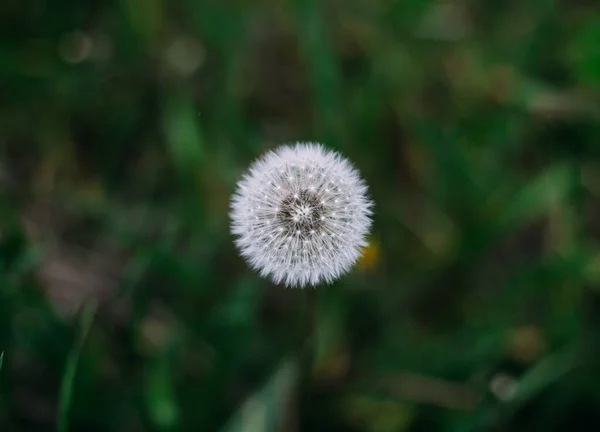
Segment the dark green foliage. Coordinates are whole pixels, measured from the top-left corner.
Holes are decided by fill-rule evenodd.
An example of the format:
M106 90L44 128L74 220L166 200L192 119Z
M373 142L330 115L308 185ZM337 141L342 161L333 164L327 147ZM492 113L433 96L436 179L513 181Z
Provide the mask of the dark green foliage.
M598 430L600 391L600 253L600 99L600 6L591 1L290 0L286 1L181 0L123 0L82 2L4 1L0 7L0 431L32 431L417 432ZM289 291L260 278L237 256L228 227L228 201L238 177L254 158L282 142L319 140L357 163L376 203L371 244L353 272L329 287Z

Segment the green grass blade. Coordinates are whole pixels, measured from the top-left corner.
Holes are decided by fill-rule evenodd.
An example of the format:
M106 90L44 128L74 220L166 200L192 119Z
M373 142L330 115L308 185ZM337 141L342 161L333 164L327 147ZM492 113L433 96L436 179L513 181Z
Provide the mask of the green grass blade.
M222 432L279 432L286 429L285 424L298 376L298 365L294 359L287 359L263 387L246 401Z
M76 342L68 356L64 374L61 385L59 403L59 407L57 425L58 432L67 432L69 427L69 412L72 401L75 377L81 351L92 324L94 315L97 307L96 302L88 302L85 306L81 315L79 329L79 333Z
M580 360L580 351L578 343L567 347L563 350L548 356L529 369L520 380L518 384L516 393L511 402L520 406L533 399L540 394L543 390L563 377L575 368Z
M0 373L2 370L3 360L4 352L0 353Z
M500 216L498 221L503 228L507 231L520 228L524 226L537 218L548 213L551 209L564 201L572 189L573 176L571 168L565 164L557 164L541 174L523 187L516 193L512 200L505 208Z

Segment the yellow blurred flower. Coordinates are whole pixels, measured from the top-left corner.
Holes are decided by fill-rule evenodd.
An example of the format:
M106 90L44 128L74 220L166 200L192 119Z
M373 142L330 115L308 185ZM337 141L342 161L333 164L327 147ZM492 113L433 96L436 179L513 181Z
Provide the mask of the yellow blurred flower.
M357 264L358 268L362 271L369 271L374 269L378 266L379 262L380 254L380 249L379 244L376 240L371 240L368 245L363 251L363 253Z

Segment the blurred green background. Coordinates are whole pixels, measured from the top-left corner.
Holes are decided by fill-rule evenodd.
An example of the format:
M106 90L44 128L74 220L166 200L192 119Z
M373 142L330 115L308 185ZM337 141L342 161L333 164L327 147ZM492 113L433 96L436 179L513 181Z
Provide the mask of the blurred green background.
M0 348L0 431L434 432L599 430L600 426L600 146L600 4L590 0L489 1L377 0L107 0L5 0L0 6ZM228 201L238 177L257 156L283 142L320 141L354 161L369 185L376 211L370 246L351 274L331 286L296 291L273 285L252 272L236 253L228 227Z

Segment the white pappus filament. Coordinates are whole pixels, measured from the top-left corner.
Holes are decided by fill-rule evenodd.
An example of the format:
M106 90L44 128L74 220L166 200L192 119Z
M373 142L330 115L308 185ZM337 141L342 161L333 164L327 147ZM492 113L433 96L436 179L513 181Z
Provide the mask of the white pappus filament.
M359 258L371 225L372 203L367 195L367 186L351 163L337 153L326 149L316 143L298 143L279 147L256 160L238 183L230 205L231 230L241 254L253 268L276 283L283 283L287 286L300 287L322 283L330 283L348 271Z

